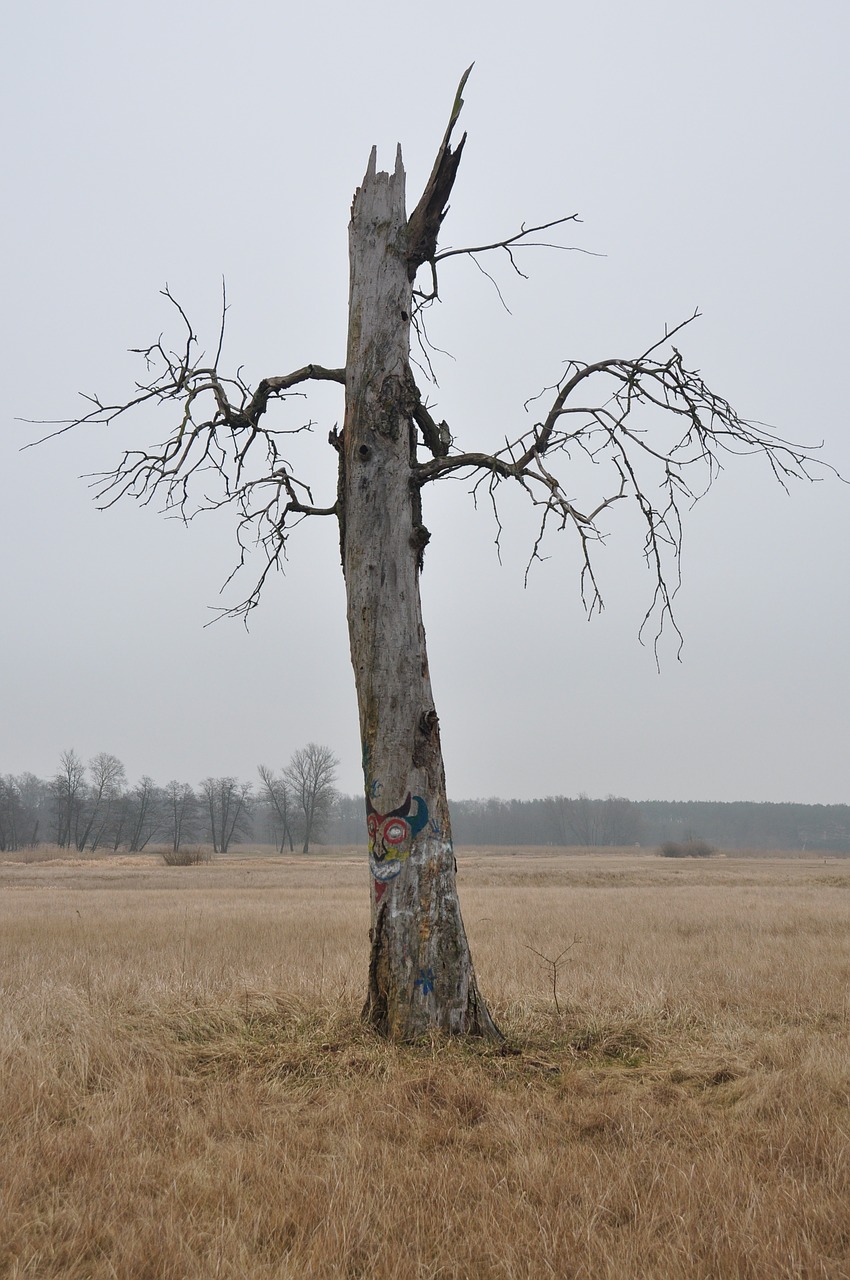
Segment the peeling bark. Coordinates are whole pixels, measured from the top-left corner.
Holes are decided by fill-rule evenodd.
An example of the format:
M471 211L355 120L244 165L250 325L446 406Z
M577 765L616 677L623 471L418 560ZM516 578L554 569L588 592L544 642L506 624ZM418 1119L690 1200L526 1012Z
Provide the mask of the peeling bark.
M365 1018L381 1032L400 1040L416 1039L433 1029L499 1038L500 1034L479 994L460 911L438 720L431 689L419 590L419 574L428 533L422 523L419 487L415 480L415 424L422 405L408 365L412 303L404 171L399 148L393 174L377 172L375 150L353 202L350 229L350 299L345 418L341 454L340 514L350 642L359 706L369 847L371 894L371 949Z

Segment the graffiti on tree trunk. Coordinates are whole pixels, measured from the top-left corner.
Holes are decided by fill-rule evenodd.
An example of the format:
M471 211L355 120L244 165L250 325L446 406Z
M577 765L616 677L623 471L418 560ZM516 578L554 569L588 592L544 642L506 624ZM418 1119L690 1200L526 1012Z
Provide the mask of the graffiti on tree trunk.
M427 969L419 968L420 975L414 984L415 989L421 990L421 994L426 996L434 991L435 977L433 968L429 966Z
M386 813L378 813L367 796L366 803L369 844L369 864L375 883L376 899L380 901L388 883L400 874L403 862L409 857L415 836L424 828L428 821L428 809L425 800L420 796L412 797L409 791L402 805ZM415 801L416 809L411 818L410 811Z

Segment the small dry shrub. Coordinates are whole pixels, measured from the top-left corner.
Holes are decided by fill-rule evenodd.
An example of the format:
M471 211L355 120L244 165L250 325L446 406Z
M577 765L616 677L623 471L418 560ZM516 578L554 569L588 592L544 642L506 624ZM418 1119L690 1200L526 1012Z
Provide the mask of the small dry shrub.
M671 858L703 858L715 856L717 852L716 848L703 839L691 839L683 841L668 841L662 844L659 850L660 856Z
M161 855L167 866L193 866L210 863L212 859L210 850L202 846L183 846L178 849L164 849Z

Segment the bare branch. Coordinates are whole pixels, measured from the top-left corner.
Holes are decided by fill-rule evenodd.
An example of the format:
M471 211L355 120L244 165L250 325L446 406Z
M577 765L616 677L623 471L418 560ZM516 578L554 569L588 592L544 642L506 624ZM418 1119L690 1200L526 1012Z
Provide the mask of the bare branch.
M554 249L566 252L575 252L595 257L605 256L577 246L560 244L556 242L531 240L527 237L570 222L580 222L578 215L572 214L527 229L523 223L519 232L498 241L476 246L461 248L449 248L428 259L432 275L432 283L430 292L415 291L417 313L437 299L439 295L436 263L457 256L468 256L479 270L493 285L504 309L511 314L496 280L478 261L478 254L500 249L507 254L510 264L515 273L523 279L528 279L526 273L521 270L514 256L514 249L536 247Z
M411 319L413 329L422 360L411 356L410 360L421 370L426 379L435 386L439 385L431 358L431 351L454 359L450 352L438 347L432 342L428 333L424 313L424 309L429 306L434 298L424 299L421 304L413 308Z
M681 647L682 638L675 621L673 603L679 585L683 504L692 505L708 491L729 454L756 454L764 458L783 489L794 479L816 480L818 468L838 474L810 448L782 439L758 423L742 418L730 403L707 385L698 370L688 369L672 339L697 318L697 311L635 358L615 358L588 364L570 361L560 382L544 391L555 392L546 416L493 454L450 452L421 464L415 472L419 485L453 474L479 474L472 493L485 482L495 509L497 485L509 479L521 484L541 517L525 575L538 559L548 529L572 529L580 539L582 599L589 614L604 606L592 559L593 548L606 537L599 518L616 503L629 498L644 524L643 553L655 586L640 632L656 618L655 651L667 625L671 626ZM591 488L591 501L579 508L565 485L579 482L578 465L598 470L599 481ZM563 454L568 469L554 469L549 460ZM497 546L502 533L497 511Z
M479 263L477 258L474 253L470 255L473 263L482 275L489 280L493 287L503 308L507 314L513 315L505 300L498 284L493 275L489 272ZM516 265L511 258L512 264L516 268Z
M79 417L54 424L57 428L26 447L31 447L84 424L110 425L133 409L163 407L177 409L168 438L151 448L126 450L113 470L90 477L98 505L107 509L127 495L146 505L159 498L165 512L188 522L200 512L235 506L239 555L234 574L244 565L250 550L260 547L266 563L249 597L232 611L245 615L258 603L260 589L272 568L282 568L288 531L307 516L338 514L337 504L317 506L308 485L294 475L281 450L282 438L313 430L312 421L285 428L270 426L265 418L271 401L304 394L296 389L309 382L329 381L345 385L345 369L310 364L288 374L262 379L252 392L239 371L231 378L220 372L228 305L223 281L221 319L213 364L206 364L186 312L166 285L161 293L178 312L186 335L180 351L167 349L161 335L152 345L131 349L143 359L147 377L136 384L136 394L122 404L106 404L96 395L82 396L90 409Z
M499 249L506 251L517 274L524 276L517 266L510 252L512 246L551 248L567 252L576 252L597 257L604 256L576 246L561 245L555 242L537 242L526 238L569 222L581 223L578 214L572 214L527 229L523 223L519 232L495 242L477 246L445 250L435 255L432 261L439 262L454 256L473 255Z
M491 471L504 478L520 479L521 474L513 464L505 461L499 452L493 455L479 452L450 454L419 465L415 471L415 481L421 485L456 471L480 470Z

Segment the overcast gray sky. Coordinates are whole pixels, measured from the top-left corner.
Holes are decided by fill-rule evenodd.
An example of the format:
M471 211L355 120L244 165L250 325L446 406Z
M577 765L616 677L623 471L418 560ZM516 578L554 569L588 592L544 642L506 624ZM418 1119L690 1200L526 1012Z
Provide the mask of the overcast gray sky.
M850 10L844 0L643 0L600 0L593 4L337 3L290 7L261 0L54 1L10 9L2 42L6 197L3 203L2 661L0 772L52 774L61 749L118 754L131 774L195 781L209 773L254 778L257 762L279 766L308 739L330 744L341 758L341 787L360 790L359 739L334 522L311 521L297 531L286 576L274 579L248 633L235 621L204 628L235 554L228 519L208 518L185 528L146 509L95 510L82 475L109 467L124 447L151 439L144 419L78 431L38 450L18 451L34 432L15 417L59 418L77 412L79 390L123 399L139 370L126 353L173 326L159 290L166 282L213 345L222 273L231 303L226 355L252 381L313 362L345 362L348 209L374 143L385 168L402 141L412 208L428 174L462 70L475 59L462 122L469 136L442 241L459 246L503 237L527 222L580 213L571 241L604 257L529 251L527 284L491 260L512 315L469 260L446 262L430 332L442 348L432 399L463 447L492 449L524 422L523 400L558 378L564 360L636 354L698 306L705 315L682 339L683 354L743 413L811 444L850 474L846 378L850 263L847 244ZM661 674L636 635L652 589L628 525L616 527L599 560L607 612L588 624L579 605L576 548L563 539L522 589L531 528L520 504L508 503L501 567L487 510L474 511L463 482L429 487L425 519L432 532L423 581L424 610L451 796L618 793L633 798L848 802L850 489L834 481L781 493L758 461L742 459L688 518L678 616L686 641L681 663L664 647ZM304 456L319 500L333 501L336 458L324 440L343 410L337 388L322 387L299 412L318 424Z

